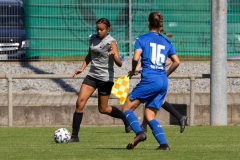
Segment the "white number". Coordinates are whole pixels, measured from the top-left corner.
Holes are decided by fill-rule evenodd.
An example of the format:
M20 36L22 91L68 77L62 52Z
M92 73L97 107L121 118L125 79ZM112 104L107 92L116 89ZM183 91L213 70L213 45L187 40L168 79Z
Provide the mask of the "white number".
M150 43L150 45L152 48L152 55L151 60L153 64L158 66L157 68L162 67L162 65L165 61L165 55L161 53L161 50L165 50L165 46L158 44L154 43ZM155 65L155 69L156 67Z

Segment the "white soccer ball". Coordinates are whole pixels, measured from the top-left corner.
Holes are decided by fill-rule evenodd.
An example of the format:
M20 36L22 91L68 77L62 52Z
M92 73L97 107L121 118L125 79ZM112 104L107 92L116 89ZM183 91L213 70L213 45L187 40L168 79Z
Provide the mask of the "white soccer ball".
M58 129L54 132L54 133L53 137L55 142L58 143L68 143L71 138L71 135L69 131L65 128L60 128Z

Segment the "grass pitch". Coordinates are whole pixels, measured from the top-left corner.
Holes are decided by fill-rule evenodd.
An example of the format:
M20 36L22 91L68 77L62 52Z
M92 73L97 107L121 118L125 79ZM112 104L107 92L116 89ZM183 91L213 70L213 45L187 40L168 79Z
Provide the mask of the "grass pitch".
M147 134L148 138L146 141L138 144L137 148L130 150L125 149L126 146L135 136L133 132L125 133L123 126L113 127L98 127L81 127L80 136L80 143L76 143L58 144L53 141L53 133L58 127L0 127L0 160L6 160L10 159L19 160L91 160L123 160L127 159L132 160L201 160L240 160L240 126L187 126L183 134L179 133L179 126L163 126L164 131L170 147L171 151L161 151L155 150L158 145L149 128ZM70 131L71 131L71 127L65 127Z

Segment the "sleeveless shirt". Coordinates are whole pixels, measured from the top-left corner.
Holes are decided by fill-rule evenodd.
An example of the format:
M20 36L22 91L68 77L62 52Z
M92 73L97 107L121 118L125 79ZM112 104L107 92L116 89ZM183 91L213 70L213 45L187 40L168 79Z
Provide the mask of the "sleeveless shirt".
M108 81L114 82L114 69L113 64L114 66L114 61L112 57L108 55L108 53L110 50L110 45L112 41L116 42L116 40L112 37L109 35L102 39L97 38L97 34L94 34L89 36L91 57L91 65L88 75L99 80L107 82Z

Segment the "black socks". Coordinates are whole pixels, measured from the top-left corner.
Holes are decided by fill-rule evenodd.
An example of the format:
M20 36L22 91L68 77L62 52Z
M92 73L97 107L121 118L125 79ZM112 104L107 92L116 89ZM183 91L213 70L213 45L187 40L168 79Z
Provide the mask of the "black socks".
M178 113L179 112L175 110L177 109L173 108L173 106L171 104L166 101L165 101L163 105L162 104L162 108L163 108L171 114L172 114L179 122L182 117L182 115Z
M125 118L122 112L117 108L113 106L112 107L112 112L110 114L111 117L118 118L123 120L125 126L128 126L128 123Z
M72 131L72 136L78 136L78 133L80 129L80 125L82 120L83 114L84 113L79 113L75 112L73 116Z

